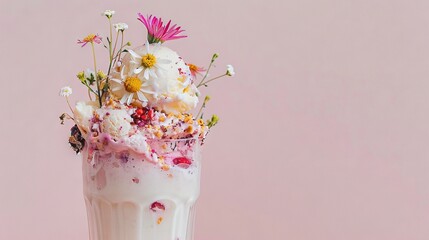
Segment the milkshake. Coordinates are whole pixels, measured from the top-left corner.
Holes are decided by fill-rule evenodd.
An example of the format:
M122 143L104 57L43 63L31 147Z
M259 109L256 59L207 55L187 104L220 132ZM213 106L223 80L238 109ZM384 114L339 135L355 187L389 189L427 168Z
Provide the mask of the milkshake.
M204 119L204 110L211 97L205 96L202 102L200 88L221 77L235 75L231 65L227 65L226 73L209 78L209 72L219 54L213 54L207 69L185 61L178 53L163 44L167 41L184 38L182 28L170 22L165 24L159 17L138 15L138 19L147 29L147 40L135 47L124 41L124 32L128 29L128 25L124 23L111 24L115 11L106 10L103 14L109 21L111 27L109 37L104 38L98 35L90 34L77 42L83 47L90 46L94 64L92 68L78 73L77 78L85 86L89 99L85 101L78 101L73 107L69 100L72 91L70 87L61 88L60 95L65 97L70 108L71 114L65 113L60 116L61 121L70 120L74 122L69 139L70 146L82 156L83 192L87 211L90 240L193 240L195 205L200 192L201 160L201 148L211 128L217 124L219 118L215 115ZM95 47L102 44L108 50L109 62L107 71L100 70L97 65Z
M152 143L157 150L158 157L164 159L164 164L161 168L149 161L127 151L111 153L93 152L90 156L87 150L83 152L83 177L85 201L87 208L90 233L90 239L97 240L180 240L187 240L192 239L195 213L195 203L199 195L201 166L200 145L196 139L182 139L180 140L157 141Z

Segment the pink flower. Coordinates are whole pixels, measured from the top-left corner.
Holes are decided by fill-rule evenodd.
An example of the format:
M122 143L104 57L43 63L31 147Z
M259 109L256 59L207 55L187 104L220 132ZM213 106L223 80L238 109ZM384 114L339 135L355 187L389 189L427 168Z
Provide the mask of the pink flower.
M78 40L77 42L78 44L82 44L81 48L82 46L83 48L86 44L91 43L95 43L100 44L102 39L97 33L97 35L93 34L90 34L87 36L82 40Z
M202 67L199 67L193 64L187 63L186 65L188 66L191 72L191 74L195 79L197 75L197 74L202 75L204 74L206 70Z
M171 22L171 19L165 26L161 18L156 18L158 17L150 15L146 18L140 13L138 13L138 20L142 22L146 27L148 31L148 39L149 43L155 43L160 42L162 43L166 41L171 40L183 38L188 37L186 36L177 36L185 30L181 30L181 27L176 25L170 26Z

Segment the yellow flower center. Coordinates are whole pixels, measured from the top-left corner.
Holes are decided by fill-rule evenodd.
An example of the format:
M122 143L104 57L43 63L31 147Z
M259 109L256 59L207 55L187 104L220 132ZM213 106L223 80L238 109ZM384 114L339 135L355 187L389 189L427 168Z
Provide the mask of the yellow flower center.
M149 68L153 67L156 63L157 62L156 57L152 54L149 53L145 55L142 58L142 64L144 67Z
M91 34L89 35L86 37L85 37L83 41L86 42L92 42L94 40L95 36L95 34Z
M188 64L190 63L187 64L191 72L197 72L198 71L198 67L196 65L192 64Z
M126 91L131 93L135 93L139 91L141 89L142 81L137 77L127 77L124 83L124 86Z

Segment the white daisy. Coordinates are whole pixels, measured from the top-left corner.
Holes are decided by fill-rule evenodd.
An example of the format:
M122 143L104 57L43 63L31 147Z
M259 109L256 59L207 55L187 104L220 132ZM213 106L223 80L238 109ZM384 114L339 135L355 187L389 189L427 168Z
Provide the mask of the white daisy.
M157 56L156 49L157 45L153 46L155 50L150 48L148 41L145 45L146 47L146 53L140 55L132 50L128 50L131 56L131 60L130 63L134 64L135 69L133 70L134 74L138 74L143 73L143 77L147 80L151 77L156 79L161 76L163 71L165 71L162 65L168 64L172 61L160 58Z
M72 90L71 87L67 86L66 86L62 88L61 89L59 95L63 97L67 97L71 95L72 94Z
M130 72L132 74L125 74L124 72L125 68L123 66L119 74L118 78L112 78L111 81L116 84L112 84L111 89L113 93L121 97L120 101L123 105L125 102L128 106L136 96L141 102L147 102L148 100L144 94L144 93L149 94L153 94L154 92L149 90L148 87L150 85L149 82L141 78L137 75Z

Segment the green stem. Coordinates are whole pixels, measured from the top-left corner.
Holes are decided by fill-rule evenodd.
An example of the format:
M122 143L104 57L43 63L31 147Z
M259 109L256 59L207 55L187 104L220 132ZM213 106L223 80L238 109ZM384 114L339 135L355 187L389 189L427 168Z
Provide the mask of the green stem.
M108 18L109 23L110 37L108 43L109 41L109 56L111 62L113 57L112 44L112 38L113 36L112 31L112 27L111 18Z
M119 60L122 52L122 50L125 45L123 44L124 40L124 33L125 32L121 31L121 49L120 47L118 54L119 52L118 57Z
M111 71L112 65L113 67L116 63L118 54L116 52L117 43L119 38L119 31L116 36L116 38L113 52L111 53L113 54L117 54L113 57L112 55L112 59L109 66L108 73L108 78L109 76ZM123 36L123 31L122 34ZM121 47L122 49L122 46Z
M96 95L97 95L97 91L96 93L87 83L83 84L88 88L88 91L94 93Z
M226 76L228 74L224 74L219 76L206 81L207 82L200 82L197 86L197 88L201 86L205 85L210 82L219 78Z
M92 88L90 91L90 88L86 85L84 85L88 87L88 94L90 101L92 101L91 92Z
M123 48L128 44L123 44L124 37L124 33L122 30L121 35L121 44L120 44L121 46L119 50L114 57L114 61L112 65L115 66L117 62L120 58L121 52L122 54Z
M116 35L116 37L114 47L112 53L112 57L111 61L113 61L113 54L115 53L118 41L119 35L119 30Z
M115 52L118 40L119 31L116 36L115 44L113 49L112 54L110 58L109 66L107 74L106 83L108 86L109 82L109 78L112 66L114 64L113 61L114 60L113 55ZM110 22L110 19L109 20ZM103 93L104 95L104 92Z
M197 86L198 87L200 86L207 77L214 61L213 57L206 72L204 76L200 82Z
M203 109L204 107L205 109L205 102L204 102L199 110L198 115L197 113L196 119L197 119L201 118L199 117Z
M100 107L102 106L102 102L100 92L100 86L99 79L97 73L98 73L97 69L96 60L95 49L94 44L92 41L91 43L93 58L94 67L95 75L97 90L97 94Z
M74 116L74 112L73 109L70 104L68 96L66 96L66 100L68 105L70 109Z

